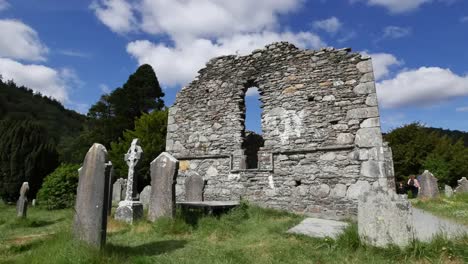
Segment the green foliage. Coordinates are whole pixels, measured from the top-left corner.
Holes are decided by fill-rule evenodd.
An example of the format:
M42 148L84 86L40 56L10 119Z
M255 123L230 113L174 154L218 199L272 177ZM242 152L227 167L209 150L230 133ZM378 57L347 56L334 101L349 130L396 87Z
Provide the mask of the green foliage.
M38 200L40 205L50 210L68 208L73 206L75 202L76 193L78 182L78 170L81 165L69 164L62 164L53 172L46 177L41 188L38 193Z
M139 67L134 74L130 75L126 83L120 88L118 88L109 94L103 95L98 102L91 107L88 113L89 120L87 125L88 129L88 137L94 138L94 142L99 142L109 148L111 142L116 141L121 137L123 132L128 129L131 130L134 128L134 121L143 114L163 109L164 105L162 98L164 94L161 89L155 73L150 65L146 64Z
M35 196L42 183L43 178L52 171L58 165L58 155L56 151L55 146L44 127L34 121L28 120L4 120L0 122L0 195L3 200L11 202L16 201L19 195L19 190L23 182L29 182L30 190L28 196L31 198Z
M385 140L387 140L392 149L395 172L397 180L403 180L409 175L414 174L418 174L427 169L433 173L438 179L440 185L448 184L452 186L456 185L456 180L468 174L468 149L465 145L461 132L451 134L450 131L437 129L427 128L418 123L413 123L396 129L385 135Z
M126 177L128 168L124 160L124 155L128 150L133 139L137 137L140 141L140 144L144 152L143 156L138 165L137 170L137 174L139 178L139 186L142 188L150 183L150 172L149 170L150 162L156 158L165 148L165 141L167 126L167 117L168 113L166 109L165 111L154 111L148 114L144 114L139 118L135 120L134 130L126 130L121 138L116 142L111 142L111 149L108 154L113 165L115 178Z

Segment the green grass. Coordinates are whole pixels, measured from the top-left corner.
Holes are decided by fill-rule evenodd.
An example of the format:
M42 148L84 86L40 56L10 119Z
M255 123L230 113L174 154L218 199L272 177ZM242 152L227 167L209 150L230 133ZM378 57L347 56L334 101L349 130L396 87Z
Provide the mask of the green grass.
M420 200L416 199L412 201L413 206L431 212L436 215L449 219L451 219L455 221L463 224L468 225L468 193L459 193L461 194L456 194L449 198L442 196L435 199L425 200Z
M304 236L288 234L284 232L302 220L302 216L244 205L220 217L204 217L188 222L197 224L189 224L179 215L175 220L161 219L154 223L139 221L132 226L109 219L107 244L101 252L71 238L71 228L72 210L54 211L46 211L39 208L31 208L28 220L16 220L14 207L0 205L0 231L3 235L0 239L0 263L158 263L324 263L461 263L468 262L468 236L451 242L439 237L430 243L415 242L404 250L394 247L379 249L361 244L356 227L354 223L337 239L316 239Z

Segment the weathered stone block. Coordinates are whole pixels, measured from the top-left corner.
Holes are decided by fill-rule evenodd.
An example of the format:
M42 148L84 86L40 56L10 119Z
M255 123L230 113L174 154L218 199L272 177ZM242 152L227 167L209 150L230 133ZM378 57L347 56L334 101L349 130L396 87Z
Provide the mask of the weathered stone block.
M352 109L347 112L347 119L361 119L374 117L378 117L379 115L378 108L376 107L367 107L365 108L360 108Z
M397 195L393 190L388 191L381 188L373 188L361 196L360 195L358 206L358 232L360 237L364 242L377 247L385 247L391 245L396 245L404 247L411 243L414 238L414 229L412 215L412 207L408 200L402 196Z
M434 175L427 170L419 177L418 176L420 187L418 194L418 198L434 198L438 196L439 196L439 192L438 188L437 179Z
M354 136L352 134L348 133L339 133L337 137L337 144L339 145L343 145L352 144L354 141Z
M195 173L192 173L185 181L185 200L188 201L203 201L204 181L202 177Z
M462 177L461 179L457 181L458 184L455 190L456 193L464 193L468 192L468 181L466 177Z
M366 83L361 83L356 86L353 90L357 95L361 95L375 93L376 91L374 82L364 82Z
M371 187L368 181L366 181L358 180L356 183L352 184L348 187L347 194L346 196L350 199L358 199L360 195L370 190L370 186Z
M369 160L363 162L362 161L360 174L363 176L368 177L373 177L377 178L381 177L385 177L385 171L384 162L380 161L378 161Z
M382 135L380 129L381 128L362 128L357 131L355 139L355 144L359 147L377 147L382 146Z
M94 246L100 247L104 245L106 240L107 214L110 175L106 174L106 165L108 160L107 155L107 150L103 145L95 143L88 151L84 160L82 168L79 171L79 178L75 208L74 225L74 236L79 239L84 241Z
M368 118L370 119L365 119L360 125L361 128L365 128L376 127L380 128L380 119L378 118Z
M151 177L152 181L151 188L151 194L150 205L148 215L148 220L153 221L161 217L167 217L174 218L176 209L175 200L175 187L179 164L178 160L168 153L163 151L156 159L151 162Z
M370 60L364 60L366 61L362 61L356 64L357 69L362 73L367 73L372 72L373 69L372 65L372 61Z

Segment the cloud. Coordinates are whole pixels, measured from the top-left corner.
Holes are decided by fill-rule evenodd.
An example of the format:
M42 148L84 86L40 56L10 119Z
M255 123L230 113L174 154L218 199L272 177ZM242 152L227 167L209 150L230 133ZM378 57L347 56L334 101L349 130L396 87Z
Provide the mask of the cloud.
M99 87L102 92L106 94L108 94L112 91L111 90L108 85L104 84L100 84Z
M445 69L437 67L421 67L418 69L403 71L399 73L392 79L382 81L377 84L377 92L380 104L385 108L390 108L406 106L415 106L428 105L436 103L460 96L468 96L468 75L464 76L460 76L454 73L449 69Z
M404 37L410 35L412 30L408 27L388 26L386 27L385 27L383 33L384 31L382 38L385 39L396 39Z
M461 23L465 23L468 22L468 16L463 16L465 17L461 17L460 20Z
M340 22L338 18L334 17L330 17L330 18L324 20L316 21L312 24L314 28L323 30L329 33L335 33L342 27L342 23Z
M0 11L2 11L8 9L10 5L6 0L0 0Z
M372 59L374 75L375 80L377 80L377 81L389 76L392 67L397 66L403 65L403 61L398 60L394 55L387 53L376 53L370 54L366 52L362 52L363 55L370 56Z
M224 38L220 38L215 41L207 39L200 38L187 43L182 43L175 47L171 47L161 43L157 44L151 42L147 40L141 40L130 42L127 46L127 52L133 56L141 64L147 63L153 66L157 74L159 81L164 85L172 86L186 84L196 76L198 70L202 68L208 60L214 57L222 55L235 54L243 55L248 53L255 49L260 48L270 43L278 41L288 41L302 48L317 48L325 45L319 37L313 33L309 32L285 32L279 33L266 31L261 33L239 34Z
M6 58L0 58L0 70L3 80L13 80L17 85L24 86L44 95L52 97L63 103L69 102L68 92L70 88L70 85L77 84L80 82L75 73L69 69L63 69L59 71L42 65L30 64L25 64Z
M48 51L47 47L43 44L41 42L36 31L27 25L18 20L6 19L0 19L0 35L2 36L0 39L0 57L5 57L13 59L18 59L32 61L44 61Z
M247 96L259 96L259 91L257 87L251 87L247 90L246 95Z
M91 54L83 52L72 50L59 50L58 53L63 55L73 57L86 58L90 58L91 56Z
M374 6L380 6L385 8L391 13L395 14L404 13L416 10L417 9L423 4L432 2L432 0L351 0L352 4L354 2L363 2L363 1L367 3L367 5Z
M137 30L137 24L135 16L134 11L131 4L125 0L104 0L100 1L93 1L90 7L101 22L107 26L113 31L117 33L126 33Z
M468 106L464 106L466 107L460 107L456 108L456 111L459 112L468 112Z

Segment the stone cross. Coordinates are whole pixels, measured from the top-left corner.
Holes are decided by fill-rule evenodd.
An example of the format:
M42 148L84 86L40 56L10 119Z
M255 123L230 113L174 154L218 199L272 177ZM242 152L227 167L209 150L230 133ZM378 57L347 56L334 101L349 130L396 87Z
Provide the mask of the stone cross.
M125 160L129 168L128 172L127 183L127 188L126 193L125 200L130 201L138 201L137 183L137 179L134 175L134 169L140 159L143 152L141 147L139 145L139 139L133 139L130 147L128 151L125 155Z
M29 186L28 182L23 182L23 183L20 189L20 196L17 202L17 208L16 206L17 212L17 217L24 218L26 218L27 212L28 202L27 195L29 191Z
M156 159L152 161L150 166L151 174L151 192L149 209L148 214L148 220L153 221L161 217L166 217L173 218L175 215L175 207L176 209L175 200L175 186L179 165L179 161L167 152L162 152Z
M115 214L115 219L127 222L128 223L132 223L143 216L143 204L139 200L139 195L137 191L137 177L134 175L135 167L140 159L143 152L141 147L139 145L139 139L133 139L130 147L128 151L125 155L125 160L129 168L128 172L127 183L126 195L125 200L120 202Z
M106 241L107 214L108 206L110 173L106 173L110 170L111 165L108 161L107 150L103 145L95 143L88 151L84 160L83 165L79 170L79 177L76 200L74 222L74 235L77 239L82 240L91 245L97 247L102 247Z

